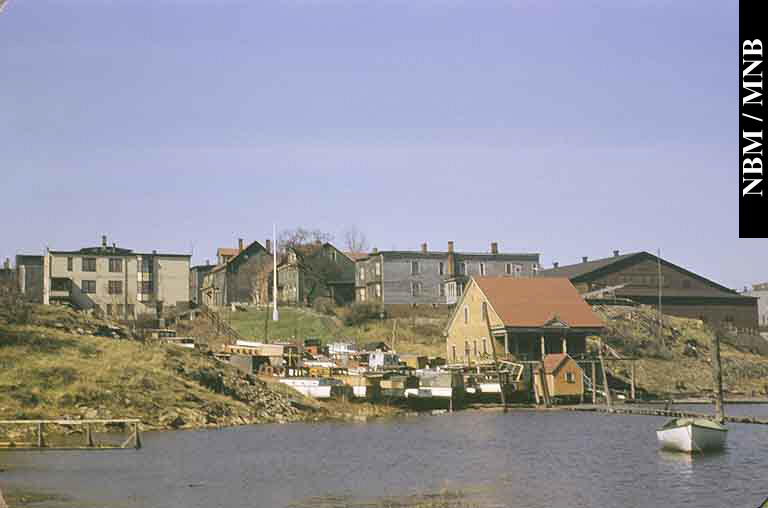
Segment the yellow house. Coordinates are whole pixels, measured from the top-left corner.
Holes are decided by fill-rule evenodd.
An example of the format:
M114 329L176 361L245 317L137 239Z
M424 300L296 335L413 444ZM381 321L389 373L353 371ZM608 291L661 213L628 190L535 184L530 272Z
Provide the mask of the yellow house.
M520 279L505 277L473 277L469 282L444 331L448 363L470 365L492 359L491 335L495 341L497 358L514 358L520 360L540 361L548 353L586 354L586 336L591 335L601 335L604 326L603 322L592 310L567 278L538 278Z
M580 397L583 392L583 372L577 362L566 353L547 354L543 361L543 365L548 391L549 397ZM538 375L535 376L536 389L536 393L543 393L541 389L541 377Z

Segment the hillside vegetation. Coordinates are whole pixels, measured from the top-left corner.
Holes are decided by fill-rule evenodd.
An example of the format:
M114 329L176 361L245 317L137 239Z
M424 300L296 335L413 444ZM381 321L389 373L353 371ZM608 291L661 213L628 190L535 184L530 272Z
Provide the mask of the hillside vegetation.
M363 405L350 408L340 404L316 402L283 385L248 376L208 355L171 345L94 335L117 328L113 324L86 316L82 313L60 307L31 305L27 324L15 323L0 311L0 419L73 418L140 418L144 428L179 428L311 420L379 413Z

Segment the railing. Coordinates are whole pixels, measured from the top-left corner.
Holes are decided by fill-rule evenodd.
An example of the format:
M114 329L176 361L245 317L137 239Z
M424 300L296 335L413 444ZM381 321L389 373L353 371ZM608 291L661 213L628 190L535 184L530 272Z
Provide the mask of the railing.
M80 420L58 419L48 419L44 420L0 420L0 425L31 425L36 426L36 442L19 442L11 441L4 443L0 443L0 448L16 450L39 450L48 449L52 450L71 449L126 449L131 442L133 448L138 449L142 448L140 433L140 419L86 419ZM58 425L67 426L84 425L84 444L80 446L50 446L46 441L44 433L45 425ZM108 424L119 424L132 426L133 432L119 445L99 444L93 439L92 425L105 425Z
M237 340L247 340L236 330L228 323L224 320L218 312L204 304L200 304L200 309L205 316L210 320L219 332L228 336L234 344Z

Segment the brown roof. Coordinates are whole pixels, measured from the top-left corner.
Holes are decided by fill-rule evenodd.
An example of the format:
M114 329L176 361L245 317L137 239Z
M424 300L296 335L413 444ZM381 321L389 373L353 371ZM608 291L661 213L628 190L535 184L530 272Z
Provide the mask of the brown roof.
M544 357L543 361L543 365L546 373L553 373L557 371L561 365L569 356L565 353L558 353L556 354L548 354Z
M573 328L602 328L605 324L592 310L567 278L524 278L518 279L506 277L474 277L475 281L505 325L509 327L542 327L556 319Z
M237 248L218 248L217 251L217 256L235 256L241 251Z
M361 252L357 252L345 251L342 253L354 261L355 261L366 258L370 255L367 253Z

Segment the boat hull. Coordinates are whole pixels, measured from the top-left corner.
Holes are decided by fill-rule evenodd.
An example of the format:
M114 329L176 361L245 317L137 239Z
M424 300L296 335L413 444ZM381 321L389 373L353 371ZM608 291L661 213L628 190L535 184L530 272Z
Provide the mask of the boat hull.
M696 452L713 451L723 449L725 445L728 430L699 426L693 423L676 427L657 430L657 437L661 445L664 449L680 451L689 453Z

